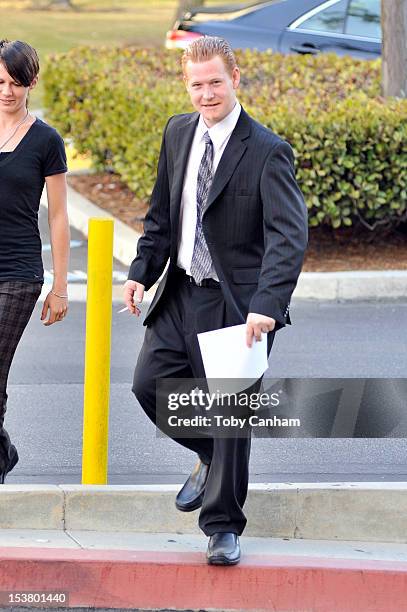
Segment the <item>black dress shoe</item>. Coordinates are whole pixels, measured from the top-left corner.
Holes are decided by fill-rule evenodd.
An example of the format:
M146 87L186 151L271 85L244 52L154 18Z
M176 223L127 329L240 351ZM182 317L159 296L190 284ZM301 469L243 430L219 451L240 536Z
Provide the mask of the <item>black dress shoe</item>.
M216 533L211 536L209 540L207 554L207 560L209 564L218 565L234 565L240 562L240 549L239 538L237 534L229 532L222 533Z
M210 466L199 460L189 477L178 494L176 498L175 504L178 510L188 512L195 510L201 507L203 499L205 487Z
M17 463L19 458L17 450L15 446L11 444L8 450L7 462L3 469L0 473L0 484L4 484L6 476L14 467Z
M9 435L4 428L4 419L7 408L7 397L0 402L0 484L4 484L6 476L14 467L17 463L19 458L16 447L11 443Z

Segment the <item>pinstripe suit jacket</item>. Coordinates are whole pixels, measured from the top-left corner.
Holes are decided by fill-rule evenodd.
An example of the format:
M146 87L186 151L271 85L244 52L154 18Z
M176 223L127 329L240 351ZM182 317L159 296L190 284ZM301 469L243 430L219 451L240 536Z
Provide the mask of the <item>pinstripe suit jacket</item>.
M245 322L248 312L260 313L276 319L276 330L289 322L289 303L299 275L307 242L307 210L300 190L295 179L292 150L289 144L255 121L243 109L219 163L209 194L203 216L203 230L230 314L230 320L237 324ZM144 232L138 243L137 255L130 267L129 279L143 283L147 290L158 280L169 260L169 265L147 314L144 324L150 324L167 290L171 290L171 274L176 266L181 196L188 157L199 115L192 113L172 117L165 127L158 166L158 175L145 221Z

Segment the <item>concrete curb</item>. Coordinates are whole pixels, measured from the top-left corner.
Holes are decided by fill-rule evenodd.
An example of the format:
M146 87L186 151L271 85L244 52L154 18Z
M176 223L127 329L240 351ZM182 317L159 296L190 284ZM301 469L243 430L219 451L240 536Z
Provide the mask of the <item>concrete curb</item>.
M172 533L151 534L128 532L0 530L0 605L10 604L10 595L23 592L39 595L49 592L59 593L59 605L52 609L88 608L121 609L167 609L189 611L217 610L221 612L236 610L251 612L265 610L299 612L354 612L364 610L371 612L399 612L407 598L407 547L401 544L292 539L288 538L242 538L242 560L239 566L226 568L207 566L206 559L207 540L201 535L183 535ZM357 589L357 597L349 598L349 589Z
M407 270L398 270L382 271L365 271L323 272L319 273L305 272L301 273L297 287L294 293L295 298L326 300L389 299L405 298L407 294ZM92 203L69 186L68 191L68 213L72 226L87 235L88 218L94 217L115 219L114 239L114 256L125 265L129 265L135 256L138 240L141 235L107 212ZM44 195L42 203L46 204Z
M307 298L323 300L350 300L402 298L407 298L407 271L401 270L391 270L389 271L353 271L324 273L310 272L301 273L296 289L293 295L297 298Z
M218 567L208 566L202 553L191 552L175 553L154 551L45 549L31 548L2 548L0 552L0 589L3 597L9 592L65 592L69 598L63 608L86 606L100 608L133 609L138 608L184 610L254 611L327 612L359 612L363 610L371 612L399 612L405 609L407 563L398 561L357 560L346 558L244 555L240 564L234 567Z
M355 482L351 483L324 483L254 484L249 487L249 494L245 509L249 520L244 535L262 537L285 537L294 539L385 542L407 543L407 535L405 519L407 513L407 483ZM84 485L3 485L0 490L0 529L30 529L120 531L152 533L171 532L182 534L198 534L197 513L180 513L175 509L174 500L179 485L133 485L129 486L111 485L102 486Z

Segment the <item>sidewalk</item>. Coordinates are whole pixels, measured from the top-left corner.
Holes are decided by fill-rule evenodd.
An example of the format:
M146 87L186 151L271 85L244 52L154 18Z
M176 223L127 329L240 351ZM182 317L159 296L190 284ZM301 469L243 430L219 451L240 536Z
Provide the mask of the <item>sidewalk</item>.
M309 272L301 273L297 287L294 293L295 298L327 300L382 299L390 299L407 298L407 270L378 271L321 272ZM68 211L71 225L86 235L89 218L94 217L111 218L115 220L114 246L114 256L125 265L129 265L135 256L138 239L140 235L121 221L113 217L107 212L92 203L68 186ZM44 196L42 203L46 204Z
M0 591L50 591L67 594L64 607L85 607L131 609L220 610L241 610L253 612L257 610L324 612L400 612L406 609L407 550L405 546L346 542L286 540L267 538L244 538L242 560L238 566L225 568L207 566L205 559L206 538L185 535L117 533L76 531L65 533L45 531L12 531L6 534L0 531L0 538L4 545L0 550Z
M242 562L234 567L211 567L205 562L207 539L197 530L197 512L185 514L175 511L174 500L177 485L102 486L80 485L4 485L0 490L0 593L44 591L63 592L70 596L62 607L87 607L124 609L246 611L309 612L401 612L407 608L407 548L406 541L407 483L297 483L250 485L247 507L248 525L242 540Z

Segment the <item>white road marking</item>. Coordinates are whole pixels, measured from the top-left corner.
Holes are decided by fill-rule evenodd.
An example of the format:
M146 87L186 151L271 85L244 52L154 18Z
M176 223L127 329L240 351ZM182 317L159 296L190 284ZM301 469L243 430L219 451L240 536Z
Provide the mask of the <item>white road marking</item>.
M87 274L85 271L76 269L68 272L68 283L87 283ZM124 283L127 279L127 273L120 271L114 270L112 276L113 283L114 282ZM46 268L44 271L44 281L52 283L53 277L53 269L47 270Z
M76 279L78 280L82 280L86 281L87 280L87 276L86 272L80 270L76 270L76 268L73 272L74 277L78 278ZM72 274L71 272L70 274Z

